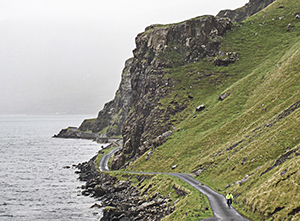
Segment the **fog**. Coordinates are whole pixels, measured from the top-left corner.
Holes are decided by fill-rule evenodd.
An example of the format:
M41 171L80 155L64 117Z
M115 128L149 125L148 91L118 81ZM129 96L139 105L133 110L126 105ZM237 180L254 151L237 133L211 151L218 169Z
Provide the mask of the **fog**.
M126 59L132 57L132 51L135 47L134 40L138 33L144 31L145 27L152 24L168 24L183 21L200 15L209 14L216 15L221 9L233 9L243 6L248 0L186 0L182 1L174 0L129 0L125 1L81 0L0 0L0 99L1 105L0 114L92 114L96 115L106 102L110 101L114 96L119 84L122 70Z

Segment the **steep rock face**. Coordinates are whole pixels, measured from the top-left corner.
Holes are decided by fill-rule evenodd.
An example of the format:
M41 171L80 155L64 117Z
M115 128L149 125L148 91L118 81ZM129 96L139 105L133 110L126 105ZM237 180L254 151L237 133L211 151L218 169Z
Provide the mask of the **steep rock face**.
M146 142L162 134L170 129L172 125L169 121L170 117L184 110L188 104L186 100L180 103L175 103L173 108L166 111L158 108L159 101L170 93L174 86L173 78L165 79L165 68L173 68L177 66L199 61L204 58L214 56L219 50L220 40L227 30L231 29L232 25L231 21L226 18L217 18L213 16L203 16L180 23L165 26L159 25L153 25L146 28L145 32L139 34L136 38L136 48L134 51L134 56L130 70L131 74L131 82L132 96L130 102L130 112L123 126L122 132L123 138L123 148L119 151L112 164L112 169L118 169L127 161L143 154L148 148L140 148Z
M116 136L121 134L121 129L124 122L128 114L129 109L129 105L132 93L131 84L131 74L130 69L132 65L133 59L131 58L126 61L125 66L122 73L122 78L118 89L113 100L105 104L104 108L99 112L97 119L91 120L84 120L82 124L80 125L79 130L84 131L90 130L94 133L100 132L102 130L107 127L106 133L107 137L111 137Z
M87 119L83 121L78 130L80 133L70 135L69 130L63 130L55 137L74 137L81 138L81 133L92 132L94 136L98 137L100 132L106 128L105 135L108 137L114 137L122 134L122 126L126 119L130 109L132 114L128 118L127 122L138 122L144 126L141 130L137 127L134 131L139 130L139 133L133 133L135 138L127 138L132 136L132 133L127 133L128 130L132 130L132 126L128 127L129 123L124 128L125 141L135 142L127 147L131 149L126 152L132 152L132 146L137 147L141 143L142 133L144 138L142 140L146 140L144 130L149 132L154 127L159 129L152 136L152 138L161 134L169 129L171 125L165 123L171 115L181 111L185 108L186 104L175 104L175 110L170 110L165 114L164 125L156 125L155 120L159 118L162 114L159 109L155 109L157 102L171 90L173 85L172 79L163 79L164 74L162 70L165 68L171 68L198 61L206 57L214 57L218 51L220 44L219 40L232 25L231 21L241 21L271 4L274 0L251 0L245 6L236 10L223 10L216 17L212 16L203 16L188 20L177 24L167 25L152 25L146 28L144 32L139 34L136 38L136 48L133 52L135 58L128 59L123 70L121 82L113 100L105 104L104 108L99 112L97 119ZM234 58L232 62L230 57L224 59L215 59L214 64L218 66L226 66L239 58ZM136 115L136 113L144 113L141 115ZM142 119L144 114L147 119Z
M250 0L246 5L238 9L234 10L223 10L218 13L217 17L220 17L225 18L225 17L229 18L233 21L236 22L240 22L251 16L256 13L265 8L276 0Z
M228 19L216 18L213 16L202 16L181 23L163 26L164 25L152 25L146 28L144 32L139 34L136 38L136 48L134 51L134 58L143 64L143 66L150 65L154 68L174 67L174 64L180 65L187 64L191 62L198 61L207 56L214 56L218 49L219 43L218 38L224 35L227 30L231 28L232 24ZM168 54L172 51L173 56L180 54L179 61L172 61L172 58Z

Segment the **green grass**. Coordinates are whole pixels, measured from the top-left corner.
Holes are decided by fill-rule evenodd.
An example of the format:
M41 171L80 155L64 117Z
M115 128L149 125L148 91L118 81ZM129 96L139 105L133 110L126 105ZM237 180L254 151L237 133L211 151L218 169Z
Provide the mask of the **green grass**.
M215 67L209 60L205 60L184 66L178 65L174 68L165 70L165 79L172 79L174 90L165 98L160 101L158 108L166 111L176 103L183 103L188 106L184 111L179 113L170 119L176 128L167 142L153 151L153 155L146 161L144 155L132 165L138 171L156 171L169 172L173 165L178 165L174 172L192 172L202 168L203 172L198 179L223 194L226 186L244 178L249 175L249 180L240 185L234 185L229 187L236 195L237 206L240 212L254 220L265 220L269 219L280 220L284 217L293 217L294 221L300 216L296 209L300 198L298 186L300 182L299 173L296 169L300 157L295 155L284 163L260 177L260 174L273 164L283 154L288 150L299 146L300 142L300 108L296 110L284 118L279 119L275 117L300 99L300 20L295 18L295 13L300 11L300 0L277 0L272 5L241 23L235 24L233 30L227 33L222 41L221 52L235 52L239 54L239 60L227 67ZM276 184L279 180L283 179L279 174L288 167L287 179ZM197 113L194 108L203 104L209 109ZM223 101L218 100L218 96L225 92L230 95ZM176 60L179 55L171 53L167 59ZM277 123L269 127L264 126L275 119ZM288 32L288 24L294 27ZM177 127L182 129L177 133ZM295 196L292 201L289 196ZM287 195L286 190L291 191Z

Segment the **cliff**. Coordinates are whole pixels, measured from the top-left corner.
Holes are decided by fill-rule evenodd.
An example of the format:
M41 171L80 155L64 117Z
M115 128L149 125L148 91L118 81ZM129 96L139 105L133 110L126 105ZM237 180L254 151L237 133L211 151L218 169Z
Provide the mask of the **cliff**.
M166 97L173 91L177 89L176 82L170 73L169 69L182 66L202 60L203 58L214 57L219 50L220 40L224 35L232 26L231 20L210 16L204 16L176 24L166 25L153 25L146 28L144 32L139 34L136 38L136 47L131 69L131 77L132 95L130 105L130 111L124 123L122 133L124 146L122 150L118 153L113 162L112 168L117 169L124 165L125 161L135 158L141 155L151 147L152 140L166 132L171 130L173 124L172 118L187 108L190 102L193 98L187 92L183 98L175 98L170 101L170 106L166 109L161 105L162 99Z
M300 93L299 85L300 39L299 35L300 27L300 0L278 0L274 2L261 0L250 2L244 7L232 13L231 19L240 23L234 23L227 17L230 13L219 12L219 16L203 16L175 24L165 25L151 25L136 37L136 48L133 52L134 56L126 64L120 86L120 93L100 111L97 119L87 120L82 124L79 131L83 131L103 134L118 135L121 131L123 139L123 148L116 154L112 163L112 169L124 168L129 170L165 172L171 170L178 172L194 173L200 180L222 193L229 191L234 192L237 207L252 220L300 220L299 205L300 196L298 187L299 181L300 144L298 127L300 120ZM256 12L269 5L264 11Z
M92 139L101 141L105 138L118 137L122 134L124 147L116 156L112 166L113 169L118 169L131 159L135 160L146 151L159 145L166 139L165 135L181 120L180 113L193 103L194 97L187 91L188 87L179 87L181 79L176 81L171 70L204 60L217 66L227 66L239 60L239 55L232 50L220 51L221 41L227 32L234 26L229 18L240 21L270 4L272 0L252 0L242 8L234 11L222 11L216 16L201 16L180 23L167 25L152 25L147 27L144 32L139 34L136 38L136 47L133 52L134 57L127 60L124 67L120 84L113 100L105 104L103 109L99 112L97 118L84 120L77 130L73 128L61 130L55 137ZM163 104L164 100L173 92L178 90L184 93L176 93L173 98L168 98L168 105ZM199 78L209 78L216 73L199 73ZM197 106L201 104L192 104Z
M179 112L185 109L191 97L187 96L186 100L180 103L174 102L174 108L163 112L156 108L158 103L162 98L167 96L170 91L174 89L174 83L172 78L165 79L166 69L180 66L199 61L204 58L210 57L214 57L218 51L220 44L220 40L224 35L232 26L231 20L224 18L217 18L213 16L202 16L176 24L166 25L152 25L146 28L144 32L139 34L136 38L136 49L133 51L134 57L127 60L124 67L120 84L113 100L105 104L103 109L99 113L97 118L84 120L78 129L70 128L64 129L54 137L69 138L85 138L96 139L102 137L114 137L122 135L126 146L126 154L131 153L130 159L134 157L140 144L149 138L153 138L163 133L171 128L170 116L174 115ZM158 123L163 115L165 115L163 121Z
M192 173L202 182L222 193L231 191L234 195L236 209L251 220L300 220L299 192L300 176L298 167L300 162L300 68L299 64L300 60L300 0L277 0L261 11L238 23L234 23L231 28L220 40L220 45L214 57L208 57L198 61L186 64L184 59L179 59L180 63L172 68L165 68L165 79L171 78L175 90L169 90L168 95L160 100L156 108L163 113L161 118L153 122L151 130L156 131L156 125L163 121L165 116L169 117L173 127L167 128L171 132L163 136L158 136L145 141L143 133L140 137L141 145L137 150L150 148L138 159L125 161L126 170L167 172L168 171ZM187 104L183 110L174 115L168 115L176 104ZM216 66L224 61L231 61L230 57L225 56L237 55L238 60L228 65ZM132 145L125 128L124 138ZM127 147L124 142L124 152Z
M115 157L112 164L112 169L118 169L131 160L135 160L148 150L153 149L162 144L162 140L166 140L167 136L176 124L181 120L180 113L190 106L199 104L193 104L193 96L188 92L187 87L178 87L179 83L172 75L172 69L183 67L191 63L195 63L204 60L217 66L226 66L240 59L235 51L220 51L221 40L225 35L233 26L231 20L220 14L216 17L212 16L203 16L188 20L180 23L167 25L152 25L146 28L144 32L139 34L136 38L136 48L133 52L134 56L131 68L130 67L131 76L132 96L129 109L131 109L123 125L122 135L123 139L123 149L118 152ZM246 18L252 13L257 12L271 3L271 1L259 0L261 1L251 1L243 7L242 12L238 10L238 16L241 21ZM172 99L169 95L175 90L184 91L184 95L178 96L178 92ZM199 78L209 78L212 74L204 73ZM163 104L166 97L168 104Z
M121 135L121 129L124 122L128 114L129 110L129 106L131 99L132 95L131 78L131 69L133 62L132 58L125 61L125 66L123 70L120 84L118 89L113 100L105 104L104 108L98 113L98 117L96 119L84 120L82 124L80 125L79 130L82 131L92 131L92 133L99 133L106 134L107 137L112 137L116 136Z
M125 62L125 66L122 72L121 81L118 89L113 100L105 104L103 109L99 112L97 118L93 119L85 119L81 124L79 128L71 127L62 130L56 135L53 137L62 138L67 138L90 139L100 142L104 143L114 138L120 137L121 133L122 126L128 114L129 110L129 106L132 94L131 81L131 74L130 70L132 65L133 59L131 58Z
M220 11L217 15L217 17L229 18L234 22L240 22L251 16L265 8L276 0L250 0L249 3L248 3L244 6L235 10L224 10Z
M174 86L172 83L172 78L164 79L165 71L161 71L166 68L172 68L188 64L192 62L197 62L204 58L210 57L214 58L214 64L218 66L226 66L238 60L238 57L230 53L224 56L224 52L220 52L219 56L215 56L218 51L220 44L220 39L224 36L225 32L231 29L232 23L227 18L240 21L267 6L274 0L252 0L243 7L234 11L226 10L220 12L217 17L209 16L199 17L176 24L166 25L152 25L146 28L144 33L139 34L136 38L136 48L134 51L134 57L127 60L124 67L120 84L113 100L106 103L95 119L85 119L77 130L73 128L62 129L55 137L70 138L99 139L101 142L103 137L108 138L122 136L122 127L125 121L131 122L133 117L135 124L143 125L147 122L146 129L142 128L132 130L137 132L127 133L125 130L129 131L133 129L129 122L124 129L125 141L130 140L131 144L127 143L127 153L132 152L135 156L136 149L146 140L150 137L152 138L170 129L172 124L166 119L185 108L191 97L180 104L177 102L174 103L175 107L166 111L165 121L159 124L155 121L160 118L160 114L155 114L160 110L151 111L152 116L147 109L153 109L157 106L157 102L169 92ZM143 108L138 109L144 112L143 115L147 116L147 120L141 115L138 120L133 116L136 112L134 110L138 104ZM153 123L157 124L154 133L149 131ZM146 98L139 103L139 99L143 99ZM128 115L131 109L131 116Z

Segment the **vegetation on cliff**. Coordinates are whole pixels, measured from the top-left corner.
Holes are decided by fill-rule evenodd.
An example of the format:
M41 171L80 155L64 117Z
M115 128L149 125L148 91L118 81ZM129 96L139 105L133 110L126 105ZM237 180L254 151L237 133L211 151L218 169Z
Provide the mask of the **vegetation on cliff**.
M96 119L86 120L78 130L113 136L122 134L124 144L111 163L112 168L128 170L194 173L197 178L221 193L229 191L234 192L235 202L234 206L247 217L253 220L300 220L300 173L298 169L300 158L300 68L300 0L251 0L246 6L228 14L236 21L247 19L239 23L230 21L224 13L218 14L222 17L204 16L175 24L150 26L135 39L137 47L134 51L134 57L127 61L123 72L121 84L114 100L106 104ZM183 205L182 209L175 210L176 218L184 219L183 215L187 208ZM190 211L198 211L198 206L194 203L188 207ZM154 187L158 182L159 178L153 179ZM255 14L253 14L268 5L270 6ZM196 216L185 219L197 220Z
M227 66L215 66L212 59L208 57L194 63L184 64L173 51L169 58L180 63L174 67L167 67L161 70L165 74L163 79L171 79L174 89L169 91L167 96L159 100L157 108L164 117L178 104L185 103L187 107L168 118L174 125L173 133L163 145L148 151L141 157L127 167L128 170L149 171L170 171L173 165L178 165L173 171L180 172L197 172L199 179L220 192L229 191L234 192L237 205L247 216L255 220L298 220L300 216L299 172L298 168L300 157L300 109L300 34L300 0L278 0L265 9L244 21L233 25L232 31L227 32L225 36L221 41L221 46L217 55L217 59L223 59L227 52L235 52L238 56L239 60ZM202 104L206 107L201 111L196 111L196 107ZM220 100L219 95L224 95Z

